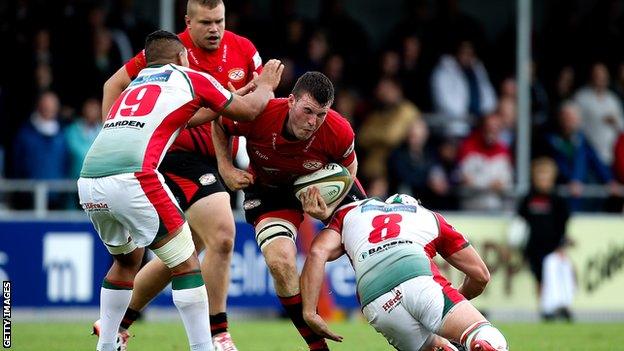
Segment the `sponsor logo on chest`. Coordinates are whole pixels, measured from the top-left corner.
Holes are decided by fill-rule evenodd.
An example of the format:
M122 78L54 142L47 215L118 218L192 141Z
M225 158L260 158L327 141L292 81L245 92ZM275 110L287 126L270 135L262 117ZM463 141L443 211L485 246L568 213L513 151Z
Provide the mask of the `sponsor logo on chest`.
M270 158L265 154L256 149L254 150L254 154L258 157L263 160L267 160Z

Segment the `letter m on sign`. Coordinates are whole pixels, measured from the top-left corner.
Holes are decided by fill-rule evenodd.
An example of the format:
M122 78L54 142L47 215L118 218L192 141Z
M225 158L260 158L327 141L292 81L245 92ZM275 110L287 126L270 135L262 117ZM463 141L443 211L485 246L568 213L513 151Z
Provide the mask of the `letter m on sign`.
M82 232L47 232L43 239L43 268L47 276L47 297L50 302L87 302L91 300L92 296L93 262L93 239L90 233Z

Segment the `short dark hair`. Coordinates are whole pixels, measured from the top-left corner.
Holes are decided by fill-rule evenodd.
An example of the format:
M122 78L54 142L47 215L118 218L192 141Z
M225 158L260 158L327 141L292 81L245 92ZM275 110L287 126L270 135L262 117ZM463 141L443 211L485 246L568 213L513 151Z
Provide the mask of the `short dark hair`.
M148 65L156 63L169 63L175 61L176 56L182 51L184 50L184 46L178 37L173 33L163 30L158 30L151 33L147 36L145 43L145 57Z
M330 79L321 72L311 71L302 75L297 81L292 91L293 95L298 98L307 93L317 101L322 106L333 103L334 97L334 88Z
M208 7L209 9L213 9L222 4L224 4L222 0L188 0L187 3L187 12L186 14L190 16L191 14L191 5L195 5L204 6Z

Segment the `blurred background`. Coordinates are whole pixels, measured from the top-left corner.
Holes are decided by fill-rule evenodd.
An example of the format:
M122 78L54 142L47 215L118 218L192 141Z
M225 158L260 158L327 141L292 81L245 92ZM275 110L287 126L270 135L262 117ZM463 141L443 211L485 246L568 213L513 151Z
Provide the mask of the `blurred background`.
M491 284L475 304L500 319L537 320L539 313L535 284L527 267L531 245L542 245L528 213L549 212L548 202L534 194L553 193L562 197L572 214L563 239L552 250L564 247L575 269L576 293L572 308L577 318L591 320L624 319L624 217L624 114L624 1L618 0L446 0L321 0L242 0L226 2L226 28L252 40L264 60L277 57L287 64L277 96L287 96L296 79L308 69L324 72L337 87L334 108L350 121L355 131L360 178L371 196L383 197L398 192L413 194L428 208L443 212L482 254L492 273ZM2 42L0 89L0 278L14 281L14 306L22 311L16 318L57 317L64 311L72 318L96 319L99 285L111 261L78 204L75 184L83 158L100 127L102 85L120 66L142 49L145 36L157 28L183 32L186 0L37 1L12 0L0 2L0 34ZM237 240L232 266L229 304L234 312L279 314L280 309L265 264L241 211L237 210ZM325 305L338 319L356 308L354 276L346 260L331 264ZM175 315L166 292L153 303L152 314ZM318 223L308 222L301 236L302 254ZM536 191L536 182L544 168L547 192ZM445 273L457 281L460 274L443 265ZM547 167L532 167L532 160Z

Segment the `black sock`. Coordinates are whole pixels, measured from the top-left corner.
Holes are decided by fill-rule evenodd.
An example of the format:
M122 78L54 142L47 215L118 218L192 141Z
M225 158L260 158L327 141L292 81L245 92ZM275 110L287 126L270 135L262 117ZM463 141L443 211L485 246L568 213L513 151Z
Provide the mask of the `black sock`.
M129 329L132 324L141 316L141 312L128 308L126 311L124 316L121 322L120 327L124 329Z
M228 328L228 325L227 316L226 312L222 312L214 315L210 315L210 321L211 333L213 336L224 332L227 332Z
M301 295L298 294L290 297L279 297L281 303L297 330L307 343L310 350L315 350L322 351L329 350L324 338L314 333L310 327L305 322L303 318L302 307L302 302Z

